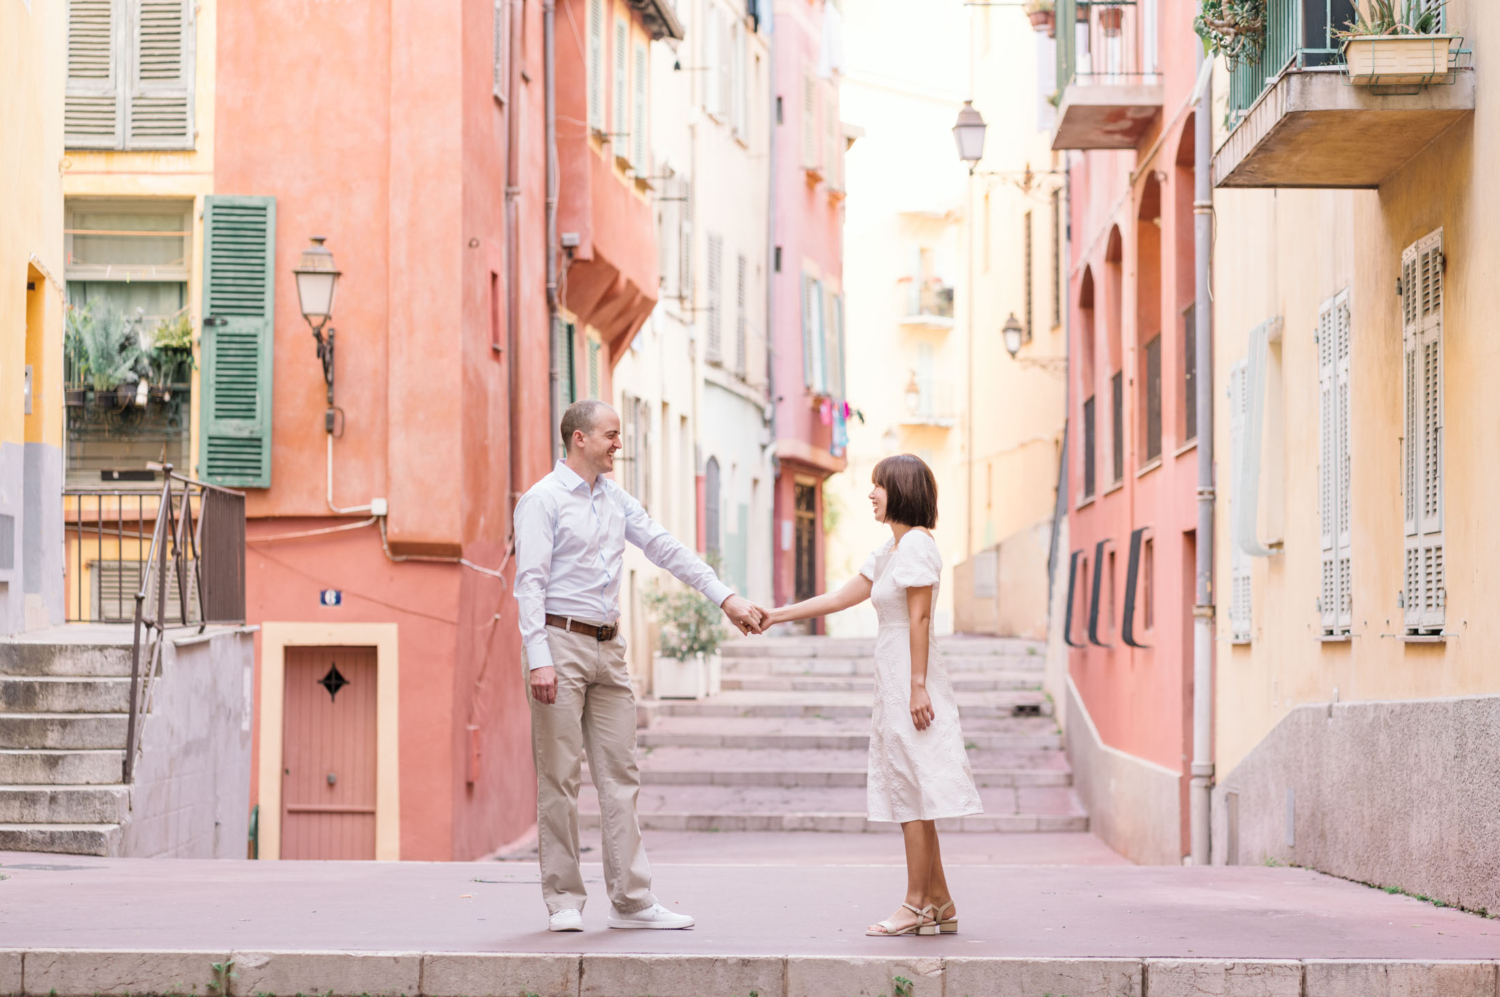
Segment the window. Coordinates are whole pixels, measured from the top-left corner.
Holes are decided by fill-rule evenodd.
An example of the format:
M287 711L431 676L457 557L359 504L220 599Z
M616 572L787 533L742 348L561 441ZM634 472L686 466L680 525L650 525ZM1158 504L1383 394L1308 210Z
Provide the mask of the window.
M804 72L803 81L802 134L802 155L804 168L810 171L816 171L820 169L817 121L817 86L811 70Z
M507 96L507 79L505 58L507 50L506 28L507 24L507 0L494 0L492 75L492 89L494 97L503 103Z
M1442 633L1446 600L1443 473L1443 293L1445 265L1441 229L1405 250L1402 261L1404 385L1403 452L1404 544L1404 623L1408 634Z
M1096 488L1095 474L1096 460L1096 431L1095 398L1091 396L1083 402L1083 483L1082 496L1086 499L1094 497Z
M830 349L832 372L830 379L829 388L839 400L847 397L844 315L843 295L833 295L830 299L832 318L830 325Z
M629 79L629 21L619 17L615 23L613 54L613 117L611 129L612 149L617 160L627 160L629 154L631 125L627 100Z
M68 9L67 71L64 116L64 145L73 149L193 149L195 144L194 99L195 43L194 4L188 0L69 0Z
M692 223L693 195L693 187L691 179L682 179L680 193L682 199L678 204L679 268L679 299L686 301L694 296L693 277L693 268L694 248Z
M721 477L720 466L716 457L711 456L707 462L705 470L705 553L715 558L721 554L720 519L721 491Z
M1115 550L1110 550L1107 559L1108 583L1108 623L1110 632L1115 632L1117 627L1116 612L1116 554Z
M620 406L622 446L617 460L621 485L649 511L651 499L651 427L652 405L628 393L622 393Z
M1121 371L1115 371L1110 380L1111 390L1112 469L1112 483L1117 483L1123 480L1124 466L1124 451L1125 431L1123 415L1123 380Z
M570 405L577 400L576 365L576 326L570 322L564 322L559 325L560 342L558 346L560 365L559 390L563 407Z
M707 24L703 35L704 43L704 69L703 104L706 111L716 118L722 118L726 110L723 100L724 90L719 78L725 71L724 35L723 16L716 0L707 0Z
M1148 537L1144 542L1143 551L1142 574L1141 582L1143 586L1143 625L1145 630L1149 631L1154 628L1154 539Z
M498 273L491 271L489 277L490 328L492 356L497 358L503 355L505 342L505 316L504 297L505 285Z
M721 236L710 233L707 242L707 323L705 352L708 363L719 365L723 363L722 322L723 303L722 298L722 267L723 241Z
M1246 643L1251 640L1252 622L1252 587L1250 555L1243 549L1237 531L1230 529L1230 595L1229 614L1230 638L1232 643ZM1247 358L1238 362L1231 368L1229 389L1231 424L1231 466L1236 474L1240 474L1244 465L1242 456L1249 426L1250 401L1249 362ZM1235 523L1237 514L1234 504L1245 499L1236 482L1229 494L1231 524Z
M588 117L589 127L592 132L601 133L605 131L603 92L604 80L603 50L604 40L604 0L588 0Z
M587 356L588 398L595 399L600 398L600 342L590 336L587 340Z
M1352 630L1351 553L1349 475L1350 460L1349 387L1351 334L1349 298L1346 291L1327 302L1320 311L1317 341L1319 364L1319 494L1321 554L1321 582L1319 604L1324 636L1346 635Z
M1063 237L1061 201L1061 189L1053 189L1051 196L1051 237L1052 243L1051 266L1051 324L1054 328L1062 324L1062 259Z
M1189 305L1183 313L1183 347L1182 354L1184 358L1183 386L1184 442L1195 440L1197 433L1197 386L1196 369L1197 357L1195 305Z
M826 394L826 387L823 289L821 282L810 276L803 275L803 352L805 385L815 394Z
M634 102L633 119L634 123L631 138L631 159L632 167L638 175L643 176L650 174L650 165L648 160L647 97L648 71L648 57L646 45L639 41L635 43L633 60L634 68L633 91Z
M1145 344L1144 356L1145 426L1145 457L1147 462L1160 458L1163 438L1162 417L1161 342L1161 337L1159 333Z
M1034 289L1033 264L1033 236L1032 213L1028 210L1023 217L1023 330L1024 340L1028 342L1033 339Z
M728 36L729 51L723 76L725 88L724 99L733 133L736 137L745 138L747 134L745 115L745 61L746 47L741 24L737 18L730 21Z
M825 178L830 186L836 189L842 189L843 185L842 171L841 126L837 104L837 91L831 83L825 86L824 95L824 113L823 117L825 142L824 161Z
M746 377L748 356L748 317L747 313L748 295L747 291L748 269L748 262L745 254L739 254L737 258L736 298L737 302L735 357L735 373L742 379Z
M191 257L192 201L124 200L69 200L65 212L66 289L69 305L65 351L67 476L70 485L119 480L121 473L150 480L155 476L144 467L148 461L169 462L181 470L191 467L189 454L194 331L188 309L188 276ZM253 392L258 372L253 352L246 371ZM264 280L264 257L259 257L259 277Z

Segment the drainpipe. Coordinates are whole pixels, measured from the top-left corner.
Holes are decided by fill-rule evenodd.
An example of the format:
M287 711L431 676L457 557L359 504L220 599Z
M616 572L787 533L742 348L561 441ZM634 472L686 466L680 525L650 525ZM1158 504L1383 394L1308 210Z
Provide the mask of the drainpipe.
M507 84L509 99L506 109L507 139L506 185L504 195L505 248L508 272L506 361L508 426L510 431L510 453L507 507L513 513L523 475L518 429L513 420L520 410L516 402L519 385L518 345L521 316L520 297L521 277L518 223L518 201L520 194L520 115L518 105L521 93L518 62L522 54L520 42L521 22L524 12L523 5L511 4L507 6L511 19L508 29L508 52L506 64L510 74Z
M558 347L560 336L560 321L558 293L557 203L558 199L556 129L555 0L543 0L546 201L546 292L549 315L549 435L554 453L562 457L558 428L560 417L560 360Z
M1197 478L1196 589L1194 612L1193 685L1193 746L1190 799L1191 857L1194 865L1210 865L1210 805L1214 768L1212 756L1214 616L1213 572L1215 491L1214 487L1212 377L1212 307L1210 281L1210 258L1213 224L1212 179L1212 72L1205 79L1195 117L1195 181L1194 204L1195 256L1195 314L1197 437ZM1199 67L1203 73L1204 53L1199 49Z

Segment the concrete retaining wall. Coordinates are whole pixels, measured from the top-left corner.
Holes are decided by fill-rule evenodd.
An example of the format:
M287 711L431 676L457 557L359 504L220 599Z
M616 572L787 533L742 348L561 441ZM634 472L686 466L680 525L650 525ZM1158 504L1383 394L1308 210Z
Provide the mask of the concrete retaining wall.
M122 827L118 854L131 857L246 858L249 812L253 638L250 629L220 630L199 636L189 633L167 642L150 712L141 731L142 746L131 791L131 816Z
M1212 796L1214 864L1257 864L1270 860L1296 864L1354 880L1430 896L1456 906L1500 912L1500 710L1500 695L1445 699L1305 705L1292 710L1232 772L1221 778ZM1236 794L1237 825L1232 836L1227 795Z
M955 958L892 957L883 958L367 952L0 951L0 997L88 997L145 993L204 993L232 997L261 993L318 993L330 997L534 995L540 997L746 997L875 997L896 992L896 978L907 980L911 997L1190 997L1400 997L1419 994L1447 997L1496 997L1497 965L1489 961L1414 962L1393 961Z
M1041 640L1046 638L1048 621L1047 560L1051 534L1051 522L1050 518L1010 535L998 544L954 566L953 573L954 632ZM977 571L984 571L985 578L975 579Z
M1171 770L1104 744L1071 678L1066 681L1066 710L1065 741L1074 776L1074 786L1090 817L1090 829L1117 851L1136 862L1146 864L1180 864L1183 851L1181 838L1180 775Z

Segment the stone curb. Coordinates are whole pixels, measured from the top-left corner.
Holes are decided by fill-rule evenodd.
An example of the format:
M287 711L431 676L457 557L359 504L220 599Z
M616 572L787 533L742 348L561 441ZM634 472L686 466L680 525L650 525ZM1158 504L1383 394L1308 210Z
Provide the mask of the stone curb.
M103 950L0 950L0 997L121 997L148 994L236 997L311 995L341 997L644 997L878 997L897 994L897 977L910 983L910 997L1191 997L1500 997L1500 964L1494 961L1178 959L919 957L914 953L884 957L787 956L694 956L627 954L197 951ZM214 966L232 963L226 980Z

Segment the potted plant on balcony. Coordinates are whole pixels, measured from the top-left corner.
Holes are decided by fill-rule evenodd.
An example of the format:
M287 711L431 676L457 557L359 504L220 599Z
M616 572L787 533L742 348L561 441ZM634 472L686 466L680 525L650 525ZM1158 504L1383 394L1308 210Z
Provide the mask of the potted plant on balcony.
M720 609L698 593L674 584L668 591L655 584L645 596L646 605L661 629L658 650L653 659L653 687L657 698L697 699L718 692L721 668L718 648L725 636L719 621Z
M1420 0L1406 0L1404 9L1398 7L1398 0L1364 0L1364 4L1355 4L1355 18L1337 36L1344 40L1343 50L1350 82L1362 86L1422 86L1442 80L1449 74L1457 36L1443 33L1442 9L1446 0L1431 4Z
M1264 44L1266 25L1266 0L1203 0L1201 11L1195 22L1195 29L1212 52L1223 56L1231 69L1242 63L1252 63L1259 58Z
M170 400L173 390L186 387L195 368L193 357L193 328L191 320L185 309L176 315L160 320L149 335L145 353L146 362L154 383L149 391L154 400Z
M1050 37L1055 37L1055 5L1054 0L1027 0L1023 8L1034 30L1041 31L1045 30Z
M65 359L71 372L68 405L82 404L84 391L92 389L95 406L112 409L120 407L123 394L118 389L139 379L137 368L142 364L142 353L138 337L131 326L119 312L110 310L96 317L91 305L68 307L65 330Z
M1123 7L1113 4L1104 4L1100 6L1098 16L1100 25L1106 37L1116 37L1121 33L1123 21Z

